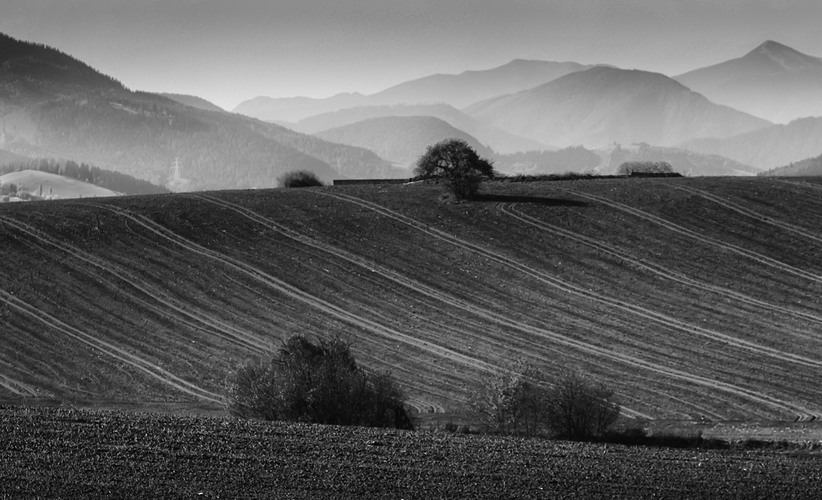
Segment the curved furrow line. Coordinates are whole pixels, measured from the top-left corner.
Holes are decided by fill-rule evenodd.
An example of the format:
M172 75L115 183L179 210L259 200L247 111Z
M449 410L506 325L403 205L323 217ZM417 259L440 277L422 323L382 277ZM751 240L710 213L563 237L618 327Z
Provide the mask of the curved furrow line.
M712 245L750 259L765 265L779 270L817 283L822 284L822 276L817 275L739 246L706 236L657 216L604 197L565 188L555 188L570 194L599 202L621 211L651 222L677 233L706 244Z
M280 224L250 209L210 195L197 194L189 196L209 202L233 211L259 224L293 240L315 249L325 252L383 277L397 284L467 313L502 326L528 334L544 337L545 330L512 320L459 299L447 293L427 285L375 262L305 235ZM511 347L486 336L478 335L469 330L461 329L462 335L482 340L496 346L506 348ZM626 413L642 418L649 416L625 407ZM523 339L523 342L535 348L545 348L545 346Z
M10 307L31 318L81 343L100 351L141 371L161 382L187 394L216 403L224 403L221 396L199 387L180 378L157 365L130 353L110 343L95 337L65 323L53 316L19 299L5 290L0 289L0 300Z
M822 325L822 317L803 311L799 311L767 302L735 291L701 281L663 267L635 258L623 250L600 241L551 224L521 212L515 209L516 204L512 204L508 207L501 205L500 211L505 214L524 223L577 242L611 256L622 260L663 278L696 288L708 291L752 305L775 312L781 313L811 321Z
M483 371L491 370L491 366L484 362L438 345L421 341L392 328L352 313L297 288L237 259L209 249L190 241L147 218L127 211L104 205L96 205L102 208L108 210L128 219L160 237L195 254L211 259L227 267L235 270L291 298L338 319L383 337L400 340L408 344L441 357L454 360Z
M822 185L807 182L799 181L790 181L782 179L773 179L778 182L798 186L809 188L817 190L822 190Z
M38 241L40 244L55 248L76 258L107 274L111 275L156 302L162 307L152 304L145 300L122 290L110 281L96 275L111 286L138 303L162 316L173 319L198 330L226 337L241 346L257 352L264 352L268 347L252 334L225 323L200 311L189 311L173 302L171 298L147 282L133 276L115 265L93 256L74 246L64 242L60 242L32 226L9 218L0 216L0 223L8 225ZM172 316L168 310L176 312L180 317Z
M669 187L701 197L733 211L769 225L780 228L822 244L822 236L807 231L802 228L793 225L765 215L735 203L725 200L720 197L708 192L698 189L692 187L661 183L656 184Z
M507 320L500 316L487 313L483 310L462 301L438 290L406 277L394 271L338 248L323 243L281 225L247 208L220 199L210 195L188 195L232 210L262 225L294 240L316 249L326 252L388 278L394 282L458 308L471 312L486 319L508 327L534 334L541 331L532 327L522 328L522 324ZM625 413L633 418L652 418L650 416L629 408L625 407ZM464 329L459 329L462 335L476 337L488 341L486 337L480 337ZM544 347L532 342L527 342L535 347ZM502 346L500 342L490 342ZM444 412L443 408L439 406L439 411Z
M4 388L16 395L21 396L36 396L37 394L35 390L29 385L8 376L0 372L0 387Z
M411 225L434 237L478 254L532 277L539 281L570 294L604 304L668 327L714 340L721 341L729 345L787 362L805 366L822 368L822 361L785 352L681 321L661 313L584 289L572 283L557 277L549 275L505 256L439 230L427 227L419 222L381 206L361 199L340 194L320 193L328 196L339 197L344 200L356 200L364 206L368 206L387 216Z
M521 326L534 334L572 348L579 349L625 365L640 368L671 377L722 391L740 397L749 399L779 410L791 412L801 418L815 415L811 410L796 404L706 377L667 367L632 356L618 353L611 350L584 343L549 331L535 328L528 325ZM474 252L547 283L553 285L553 280L543 278L539 272L499 254L492 252L433 228L411 218L372 202L344 194L312 191L312 193L332 197L367 208L375 212L403 223L441 240ZM578 294L574 289L567 292ZM588 296L587 291L583 296Z
M304 245L328 254L355 265L374 274L378 275L396 284L442 303L503 326L517 328L519 324L506 319L502 316L492 313L433 287L424 284L414 279L375 262L332 245L327 244L291 229L246 208L213 196L197 194L191 196L231 210L263 226ZM509 347L508 345L492 340L484 336L480 336L466 329L459 329L463 335L483 340L500 347ZM461 323L466 324L466 318L457 316L450 312L449 308L441 308L443 313L454 318L459 319ZM534 347L539 347L537 343L527 342Z

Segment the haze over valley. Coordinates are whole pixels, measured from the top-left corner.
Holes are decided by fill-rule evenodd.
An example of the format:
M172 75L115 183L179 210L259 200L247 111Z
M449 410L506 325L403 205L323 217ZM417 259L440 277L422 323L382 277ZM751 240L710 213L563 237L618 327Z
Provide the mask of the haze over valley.
M769 39L734 58L672 76L642 69L626 69L610 63L590 64L518 58L490 69L456 68L451 72L414 78L371 93L347 92L325 98L257 96L226 110L197 95L165 92L155 93L131 90L112 75L107 75L57 48L0 34L3 61L0 151L11 158L49 158L82 162L144 180L174 191L276 187L278 178L290 170L308 170L327 183L337 178L410 178L412 165L429 144L451 137L462 138L496 163L500 173L538 175L570 172L613 174L625 152L642 150L642 159L670 162L675 171L687 175L752 175L822 155L822 59ZM551 159L564 158L561 165Z

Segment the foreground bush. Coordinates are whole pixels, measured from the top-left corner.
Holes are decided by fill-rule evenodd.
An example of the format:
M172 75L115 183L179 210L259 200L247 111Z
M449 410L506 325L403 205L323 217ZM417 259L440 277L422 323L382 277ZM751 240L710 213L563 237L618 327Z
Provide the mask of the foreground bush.
M619 416L620 408L615 400L613 391L604 385L587 380L576 372L567 372L560 377L548 391L546 401L546 422L550 428L557 436L572 439L589 439L602 437L606 432L616 421Z
M549 384L540 371L527 364L522 365L500 371L485 381L483 388L475 397L472 403L473 408L491 431L507 434L536 435L547 432L557 437L582 440L602 438L619 417L619 406L616 402L612 391L603 385L588 381L576 372L566 372Z
M306 422L310 423L380 427L413 428L404 407L404 396L389 374L370 374L358 367L348 344L339 339L312 342L301 336L293 336L286 341L273 359L266 363L251 363L239 369L229 392L229 409L232 414L241 418Z
M308 187L323 186L323 184L313 172L302 170L304 171L297 171L289 172L278 178L278 184L280 187L291 188Z
M500 370L485 381L483 389L474 396L472 406L488 429L495 433L512 434L537 435L545 426L547 389L539 383L542 374L529 365L522 364L511 368Z

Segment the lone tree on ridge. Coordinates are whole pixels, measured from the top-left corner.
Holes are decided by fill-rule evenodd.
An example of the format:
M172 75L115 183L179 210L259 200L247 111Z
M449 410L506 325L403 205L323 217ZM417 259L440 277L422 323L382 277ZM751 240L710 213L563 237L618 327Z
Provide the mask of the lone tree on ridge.
M479 156L475 150L464 140L451 138L437 143L428 147L425 153L418 159L414 173L417 178L424 179L444 179L454 196L458 199L469 199L477 193L481 182L484 177L493 179L495 175L492 162Z

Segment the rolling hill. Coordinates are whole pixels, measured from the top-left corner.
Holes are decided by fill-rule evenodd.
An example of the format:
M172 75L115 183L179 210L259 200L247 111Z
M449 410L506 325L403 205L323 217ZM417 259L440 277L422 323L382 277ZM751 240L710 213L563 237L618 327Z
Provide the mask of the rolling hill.
M0 184L11 183L15 184L19 190L23 190L41 197L47 197L51 199L86 198L117 196L122 194L99 186L51 173L31 170L24 170L0 175Z
M160 95L182 104L199 109L209 111L224 112L225 110L207 100L196 96L180 94L166 93L161 93Z
M628 417L708 419L807 419L822 414L817 378L822 364L822 231L822 185L810 180L800 185L767 178L681 178L485 184L483 197L468 203L440 204L441 187L433 185L381 185L180 194L4 205L0 211L0 400L16 402L44 399L95 405L148 401L220 408L227 376L247 359L267 356L280 340L295 333L320 336L340 334L351 341L359 361L373 369L390 370L400 381L417 411L461 411L489 369L520 359L540 365L549 373L573 366L614 387Z
M760 173L763 176L788 176L792 177L803 176L822 176L822 155L806 159Z
M770 169L815 156L822 153L822 117L797 119L786 125L776 125L758 130L722 139L714 138L697 139L683 143L681 147L698 153L718 155L747 164L762 170Z
M365 177L390 167L370 151L331 143L278 126L238 115L192 108L162 96L128 90L119 83L71 57L48 47L16 40L0 33L0 62L5 70L0 75L0 131L0 148L23 156L68 158L125 173L163 186L170 181L171 167L177 158L183 167L182 175L188 182L175 183L190 190L274 186L279 175L291 170L303 169L313 171L323 180L350 176Z
M361 106L308 117L293 125L294 129L302 132L311 134L325 130L355 123L359 121L376 118L389 117L428 116L437 118L462 131L474 137L481 143L489 147L498 153L507 153L553 149L541 142L517 136L479 121L446 104L423 105Z
M459 108L480 100L531 88L571 73L592 67L572 62L555 62L518 59L492 69L467 71L457 74L435 74L402 83L371 95L344 93L321 99L303 97L275 98L260 96L239 104L233 111L260 119L275 122L297 122L311 116L362 106L433 104L443 103Z
M822 116L822 58L809 56L770 39L742 57L680 75L674 78L691 89L704 95L712 101L779 123L786 123L799 118L813 116Z
M428 116L391 116L369 119L316 133L317 137L332 142L369 149L381 157L394 163L398 168L396 177L409 177L409 171L428 146L449 138L462 139L475 149L480 156L490 158L494 153L483 145L475 138L439 119Z
M514 134L562 147L581 145L595 148L609 146L614 143L626 144L643 142L659 146L672 146L696 137L725 137L769 126L770 122L715 104L664 75L636 70L624 70L606 67L597 67L584 71L573 73L533 89L476 103L462 110L469 115Z

